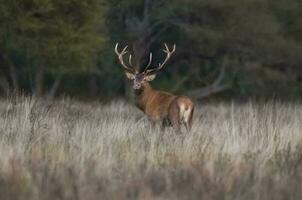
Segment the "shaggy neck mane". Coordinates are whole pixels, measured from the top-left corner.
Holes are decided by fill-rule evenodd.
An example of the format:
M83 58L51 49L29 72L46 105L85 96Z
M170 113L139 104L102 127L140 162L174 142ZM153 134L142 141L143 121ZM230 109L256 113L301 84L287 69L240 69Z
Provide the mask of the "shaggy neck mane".
M135 98L136 104L141 110L145 111L146 106L147 102L151 99L153 95L153 91L154 91L151 85L147 82L145 82L139 90L135 90Z

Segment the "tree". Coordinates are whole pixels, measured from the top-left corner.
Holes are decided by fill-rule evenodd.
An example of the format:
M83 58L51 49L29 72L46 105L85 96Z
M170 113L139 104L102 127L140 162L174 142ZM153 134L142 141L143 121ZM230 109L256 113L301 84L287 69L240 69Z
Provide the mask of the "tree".
M171 4L174 8L175 18L174 23L183 29L186 35L182 45L185 47L181 53L189 64L196 63L191 70L190 81L198 83L199 77L204 76L206 80L205 74L210 74L220 68L220 74L214 84L206 87L206 91L211 88L215 91L220 88L230 88L223 84L213 87L221 78L221 74L225 74L229 76L235 73L247 73L241 70L248 63L253 62L264 67L271 67L278 71L277 65L281 65L290 67L302 62L301 50L302 44L290 34L295 33L301 33L298 28L298 23L301 22L297 16L302 5L296 1L292 5L285 1L265 1L249 0L244 2L237 0L224 1L218 0L201 0L197 1L193 0L188 0L185 4L179 0L172 0ZM200 89L194 90L194 94L198 97L204 97L204 91ZM201 91L198 96L195 91ZM288 29L284 26L288 23ZM292 29L298 32L289 31ZM224 73L225 67L227 71ZM200 82L201 86L204 84Z
M0 19L2 28L1 32L2 43L10 43L12 48L21 50L32 63L33 65L35 88L34 93L38 96L43 95L43 90L45 73L54 73L60 81L61 75L67 72L83 70L87 70L92 64L94 56L104 44L106 39L103 16L106 11L106 6L105 1L99 0L67 0L63 1L55 0L15 0L7 2L1 2L1 15ZM57 80L54 85L53 89L57 88L58 82ZM1 51L9 51L6 47Z
M167 7L169 4L169 2L162 1L146 0L135 0L131 1L121 0L110 1L110 9L108 18L111 20L109 25L111 34L111 39L115 42L119 41L123 41L122 44L130 45L130 49L133 51L134 67L139 70L145 66L148 61L149 57L149 53L152 49L152 47L159 44L164 36L172 25L169 20L170 15L167 11ZM128 84L125 84L126 86L125 90L128 97L132 96Z

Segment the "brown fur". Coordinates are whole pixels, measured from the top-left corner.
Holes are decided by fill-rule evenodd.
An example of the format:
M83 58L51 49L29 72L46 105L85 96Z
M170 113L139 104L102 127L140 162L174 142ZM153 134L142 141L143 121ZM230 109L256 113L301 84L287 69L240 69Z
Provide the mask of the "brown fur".
M136 106L140 109L154 122L161 122L167 125L167 124L172 125L175 129L180 130L182 124L184 124L187 130L190 130L192 126L192 120L194 109L194 105L192 101L188 97L182 96L177 96L170 93L158 90L153 89L151 85L146 81L139 90L135 90L136 100ZM188 120L186 121L180 112L183 108L188 114Z
M151 69L147 69L151 66L152 60L152 53L150 53L149 62L142 73L138 71L139 67L133 68L128 67L125 63L123 59L123 55L127 54L127 45L120 53L118 50L118 42L115 46L115 53L116 53L128 79L133 81L133 89L135 89L136 100L136 104L138 108L142 110L153 122L161 121L163 125L167 124L171 125L179 131L181 130L181 124L184 124L187 130L190 130L192 125L192 120L194 109L194 105L192 101L187 97L183 96L177 96L170 93L158 90L153 89L148 82L154 80L158 71L162 69L166 62L170 59L171 55L175 52L176 47L175 43L170 51L168 44L164 44L165 48L163 51L166 53L166 57L162 63L159 63L158 67ZM132 65L131 60L131 54L129 57L129 64Z

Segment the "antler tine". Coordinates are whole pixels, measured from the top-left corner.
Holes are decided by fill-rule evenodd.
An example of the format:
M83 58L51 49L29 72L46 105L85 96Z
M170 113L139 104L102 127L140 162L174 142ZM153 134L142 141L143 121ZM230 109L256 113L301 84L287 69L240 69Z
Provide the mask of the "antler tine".
M164 43L165 49L164 48L163 52L168 53L169 49L166 43Z
M150 66L151 66L152 60L152 51L149 56L149 62L144 71L145 73Z
M174 49L170 50L166 43L164 43L165 49L163 51L167 54L165 60L164 59L163 63L159 63L159 66L158 67L153 69L147 70L149 66L149 63L148 66L145 70L145 73L153 73L159 71L165 64L170 58L173 53L174 53L176 49L176 45L174 43L173 48ZM151 66L151 63L150 64Z
M129 62L130 66L134 66L132 64L132 55L130 53L129 58Z
M115 48L115 53L116 53L118 57L120 62L124 69L130 72L134 73L134 70L133 69L128 67L124 62L123 59L123 55L124 55L128 52L127 50L128 46L124 47L124 48L121 53L120 51L119 53L118 48L118 43L116 43ZM130 54L129 61L131 61L131 56ZM131 66L131 63L130 64Z
M173 53L174 53L176 49L176 45L174 43L173 48L170 52L170 50L166 43L164 43L165 49L163 51L167 54L165 59L163 63L159 63L159 65L157 69L158 70L160 70L170 58Z

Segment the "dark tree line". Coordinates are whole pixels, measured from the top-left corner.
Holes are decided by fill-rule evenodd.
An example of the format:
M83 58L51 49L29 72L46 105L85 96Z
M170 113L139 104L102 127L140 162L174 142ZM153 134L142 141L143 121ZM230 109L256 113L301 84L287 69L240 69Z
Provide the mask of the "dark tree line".
M264 97L274 96L287 97L300 97L302 93L302 2L298 0L248 0L244 1L238 0L173 0L169 1L159 0L18 0L8 1L0 0L0 88L3 95L20 91L41 96L53 97L63 94L84 97L103 97L103 99L130 94L127 83L113 51L116 41L123 45L129 45L134 58L134 66L138 68L147 64L149 52L153 52L154 65L162 61L164 55L161 50L164 42L177 45L176 53L154 83L155 86L175 92L187 93L197 99L217 94L224 97L249 97L253 96Z

